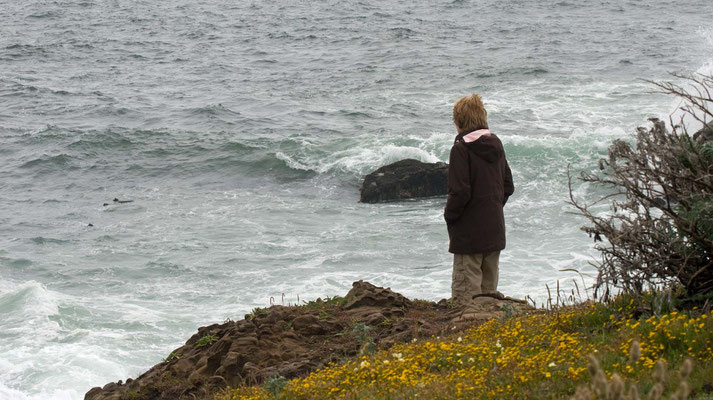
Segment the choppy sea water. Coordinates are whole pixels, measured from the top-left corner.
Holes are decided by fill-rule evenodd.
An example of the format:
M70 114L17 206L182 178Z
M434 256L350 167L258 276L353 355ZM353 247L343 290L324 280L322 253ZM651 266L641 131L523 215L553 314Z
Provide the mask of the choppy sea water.
M215 2L89 1L4 1L0 11L0 399L80 399L89 388L140 374L186 340L200 326L242 316L256 306L342 294L358 279L389 287L408 296L435 300L449 296L451 259L442 214L444 198L375 205L358 204L360 177L378 167L405 158L445 162L455 133L450 120L452 102L477 90L485 99L491 129L503 139L517 189L506 208L508 246L501 258L501 291L512 296L529 295L541 301L558 279L568 288L578 275L560 270L574 267L591 276L596 252L567 203L567 165L575 171L592 169L612 139L626 136L652 116L665 117L677 107L675 100L654 94L645 80L671 79L669 73L713 72L712 1L694 0L672 3L661 0L469 1ZM576 183L575 194L586 199L593 189ZM115 205L113 198L134 201Z

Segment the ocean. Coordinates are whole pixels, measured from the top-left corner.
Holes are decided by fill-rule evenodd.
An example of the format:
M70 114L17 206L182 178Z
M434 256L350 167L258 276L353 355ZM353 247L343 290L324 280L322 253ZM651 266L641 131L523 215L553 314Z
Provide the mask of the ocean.
M629 136L650 117L667 118L678 106L677 100L658 94L647 80L675 80L671 73L713 73L713 1L615 0L295 1L252 1L4 0L0 9L0 400L81 399L91 387L139 375L183 343L201 326L241 317L255 308L345 294L353 281L362 279L414 298L437 300L450 295L451 263L441 197L385 204L358 204L360 180L375 168L409 157L428 162L446 161L456 132L451 121L452 103L462 96L480 92L488 111L490 129L503 140L517 190L505 208L508 246L501 256L500 290L507 295L543 301L558 282L570 294L576 280L584 298L583 280L591 285L597 253L590 238L578 228L585 223L568 204L567 172L592 171L612 140ZM600 190L574 181L576 197L587 200Z

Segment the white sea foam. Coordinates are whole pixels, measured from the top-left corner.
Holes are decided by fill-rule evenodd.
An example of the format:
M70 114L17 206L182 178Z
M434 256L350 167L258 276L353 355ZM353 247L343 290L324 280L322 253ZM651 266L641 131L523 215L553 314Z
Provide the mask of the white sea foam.
M447 161L454 133L432 132L425 135L410 134L392 141L405 140L414 144L406 145L386 142L382 139L363 145L355 146L346 150L336 151L323 158L306 155L289 155L283 152L277 152L275 157L284 161L291 168L322 173L336 172L363 175L385 165L408 158L415 159L424 162L431 162ZM603 154L613 138L624 137L634 131L628 132L620 126L612 125L610 126L595 126L590 129L575 127L568 136L552 134L535 135L515 133L504 130L498 133L506 147L513 145L538 151L545 149L549 151L558 149L568 152L581 152L583 156L597 155L591 149Z
M22 335L32 332L32 336L40 340L51 340L56 338L59 330L58 324L48 318L58 314L57 295L47 290L45 286L35 281L29 281L11 288L0 297L0 319L5 333L16 335Z
M92 331L79 328L63 327L59 321L64 320L59 311L61 303L72 303L76 301L51 290L36 281L14 284L3 280L0 301L0 324L4 338L0 343L0 399L34 400L39 399L75 399L83 397L82 388L88 388L99 379L109 376L128 375L125 367L106 358L105 340L112 337L124 340L127 336L111 332ZM68 381L73 382L74 389L64 389ZM27 390L29 383L33 390Z
M314 171L321 173L338 172L364 174L378 167L408 158L415 159L425 162L437 162L441 160L434 154L417 146L406 146L391 144L386 144L382 146L359 146L346 150L334 152L322 160L316 158L299 160L295 157L281 152L276 153L277 158L286 162L289 167L301 170Z
M61 389L50 391L43 391L35 393L29 393L7 387L0 380L0 399L7 400L74 400L83 398L84 394L75 390L61 390ZM62 381L57 383L61 385Z

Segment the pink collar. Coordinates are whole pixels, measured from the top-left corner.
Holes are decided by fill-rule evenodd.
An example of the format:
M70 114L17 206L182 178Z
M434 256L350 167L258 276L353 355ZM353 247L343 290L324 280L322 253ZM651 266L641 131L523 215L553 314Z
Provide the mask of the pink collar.
M481 129L469 133L465 135L462 137L464 142L467 143L473 142L483 136L491 135L491 132L487 129Z

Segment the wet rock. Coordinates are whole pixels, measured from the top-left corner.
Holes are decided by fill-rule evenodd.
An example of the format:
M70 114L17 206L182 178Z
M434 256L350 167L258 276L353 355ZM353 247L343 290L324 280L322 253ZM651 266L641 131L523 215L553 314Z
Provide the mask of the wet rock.
M405 159L378 169L365 177L360 192L360 202L367 203L375 203L416 198L436 196L442 196L447 194L447 185L448 165L442 162L434 163L425 163L412 159Z

